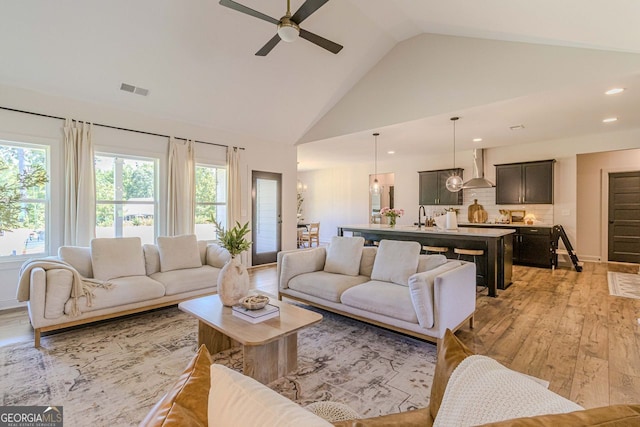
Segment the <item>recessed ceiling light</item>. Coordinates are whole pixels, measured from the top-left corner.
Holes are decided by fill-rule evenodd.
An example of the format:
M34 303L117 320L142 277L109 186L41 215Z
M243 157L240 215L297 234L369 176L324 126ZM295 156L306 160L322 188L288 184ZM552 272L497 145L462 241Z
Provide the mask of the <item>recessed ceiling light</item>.
M395 154L395 151L391 150L392 151L388 151L387 154Z
M481 142L482 140L482 138L475 138L474 137L473 142Z
M617 121L619 119L616 117L610 117L612 118L607 118L602 120L604 124L605 123L609 123Z
M613 88L605 92L605 94L610 95L618 94L624 91L626 89L622 88Z

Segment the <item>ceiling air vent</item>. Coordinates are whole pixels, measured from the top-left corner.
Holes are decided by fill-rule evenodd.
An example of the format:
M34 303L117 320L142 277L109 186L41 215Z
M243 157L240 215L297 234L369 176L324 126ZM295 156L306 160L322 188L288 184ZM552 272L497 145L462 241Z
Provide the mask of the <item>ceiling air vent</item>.
M509 127L511 131L512 130L520 130L525 128L524 125L520 124L516 125L514 125Z
M149 92L149 90L147 89L124 83L122 83L120 89L124 91L137 94L143 96L147 96Z

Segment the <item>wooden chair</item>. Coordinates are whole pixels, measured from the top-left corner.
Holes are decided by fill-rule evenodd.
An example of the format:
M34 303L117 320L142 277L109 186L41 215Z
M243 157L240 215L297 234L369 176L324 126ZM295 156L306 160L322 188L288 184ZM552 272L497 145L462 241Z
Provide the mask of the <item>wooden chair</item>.
M303 231L302 235L302 239L303 245L308 242L309 247L312 247L315 240L317 246L319 246L319 231L320 223L310 223L308 227L308 231Z

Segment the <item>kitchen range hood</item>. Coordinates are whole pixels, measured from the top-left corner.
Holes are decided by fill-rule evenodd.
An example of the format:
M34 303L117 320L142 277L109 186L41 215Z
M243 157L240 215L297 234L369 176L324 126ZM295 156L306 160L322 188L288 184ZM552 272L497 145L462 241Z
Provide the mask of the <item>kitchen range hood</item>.
M484 177L484 149L474 149L473 152L474 161L473 166L473 178L465 182L461 188L465 189L488 188L495 187L495 184L485 178Z

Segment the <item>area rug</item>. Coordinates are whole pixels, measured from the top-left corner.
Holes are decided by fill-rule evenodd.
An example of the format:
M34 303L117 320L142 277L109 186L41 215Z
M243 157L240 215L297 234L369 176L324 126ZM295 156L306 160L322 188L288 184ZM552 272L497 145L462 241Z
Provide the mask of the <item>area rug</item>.
M63 405L65 426L136 426L177 378L197 349L197 321L174 307L102 323L43 337L41 349L34 349L32 341L0 347L0 363L1 405ZM428 343L323 311L323 321L299 332L299 364L297 371L270 384L270 388L302 405L323 400L337 401L349 405L364 417L374 416L427 406L436 358L435 346ZM241 354L236 348L215 355L215 362L241 371Z
M623 273L615 272L608 272L608 283L610 295L625 297L629 298L640 299L640 274Z

